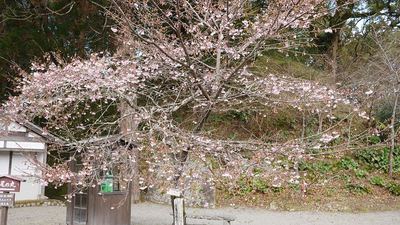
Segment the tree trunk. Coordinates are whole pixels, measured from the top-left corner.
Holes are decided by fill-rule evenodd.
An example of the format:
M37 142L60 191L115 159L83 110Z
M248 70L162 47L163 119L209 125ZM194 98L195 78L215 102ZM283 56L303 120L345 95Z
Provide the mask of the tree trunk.
M395 99L392 113L391 124L391 147L389 152L388 161L388 172L390 177L392 177L393 173L393 154L395 147L395 140L396 134L395 129L396 115L398 100L398 94L396 89L395 91Z
M5 22L1 22L3 23L0 23L0 37L4 32L5 34ZM3 18L0 14L0 21L4 20L3 19Z
M303 143L305 139L306 128L307 124L305 112L303 110L302 112L302 124L301 139Z
M336 83L338 82L338 78L337 71L338 65L337 60L338 56L338 52L340 37L340 29L335 29L334 31L333 29L333 34L331 48L330 55L330 59L331 70L333 83L336 87Z
M124 138L128 142L134 142L135 138L135 132L138 127L139 121L134 115L134 109L126 103L121 103L119 108L121 116L120 127L120 131ZM131 187L132 195L131 197L132 203L138 203L140 200L140 194L139 177L140 179L139 170L139 158L140 160L138 149L134 147L133 153L135 160L132 170L134 171L134 175L133 175ZM136 104L136 99L133 103Z

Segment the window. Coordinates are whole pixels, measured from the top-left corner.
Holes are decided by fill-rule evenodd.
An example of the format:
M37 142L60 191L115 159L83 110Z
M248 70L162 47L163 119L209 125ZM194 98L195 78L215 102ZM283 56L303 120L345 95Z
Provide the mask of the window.
M87 220L87 193L77 193L75 196L73 220L74 224L86 224Z

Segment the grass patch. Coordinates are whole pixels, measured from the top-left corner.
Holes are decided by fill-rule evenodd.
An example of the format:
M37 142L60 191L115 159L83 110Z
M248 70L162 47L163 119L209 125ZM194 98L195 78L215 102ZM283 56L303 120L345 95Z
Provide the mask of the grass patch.
M388 191L392 194L396 196L400 196L400 184L394 182L390 182L387 186Z
M385 182L384 178L383 178L379 176L376 176L372 177L369 181L371 184L379 187L385 187Z
M288 56L282 53L274 51L268 51L262 56L258 57L256 61L251 68L254 73L262 75L263 74L284 74L299 78L307 79L311 80L320 79L326 77L326 73L322 70L319 69L312 66L308 66L304 59L290 55Z

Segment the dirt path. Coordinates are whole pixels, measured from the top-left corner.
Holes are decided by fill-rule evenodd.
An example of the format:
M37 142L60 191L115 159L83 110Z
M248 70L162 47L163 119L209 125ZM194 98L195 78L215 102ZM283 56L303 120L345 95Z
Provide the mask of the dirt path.
M315 212L278 212L259 209L242 209L224 208L222 209L188 209L189 213L215 215L227 215L234 216L238 219L231 225L354 225L391 225L400 224L400 211L379 212L359 213L355 214L351 213L337 213ZM10 209L9 218L9 225L65 225L65 207L47 206L49 207L30 207ZM172 221L169 214L171 210L169 206L149 203L144 203L132 206L132 225L170 225ZM193 224L199 224L216 225L221 223L202 221L187 221Z

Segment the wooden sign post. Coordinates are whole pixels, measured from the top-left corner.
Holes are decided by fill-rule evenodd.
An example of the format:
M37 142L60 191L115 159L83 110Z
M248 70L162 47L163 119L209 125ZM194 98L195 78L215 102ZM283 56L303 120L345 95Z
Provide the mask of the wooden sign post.
M0 225L7 225L8 209L9 207L14 206L15 200L15 194L9 192L20 192L20 185L22 180L18 178L10 176L0 176Z

